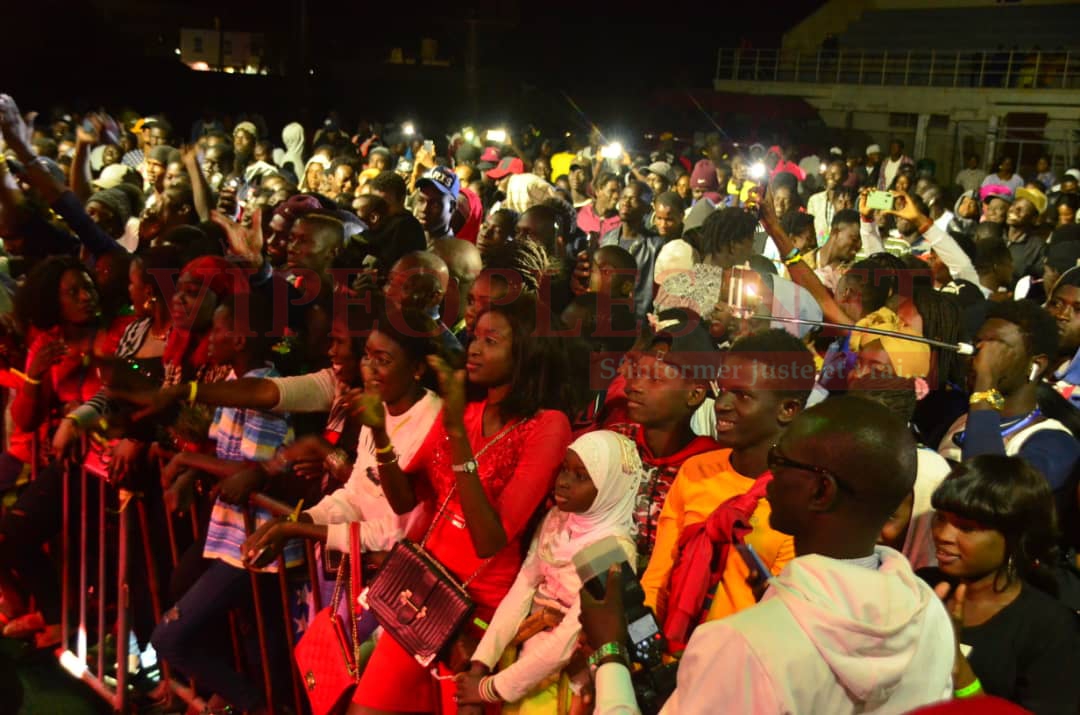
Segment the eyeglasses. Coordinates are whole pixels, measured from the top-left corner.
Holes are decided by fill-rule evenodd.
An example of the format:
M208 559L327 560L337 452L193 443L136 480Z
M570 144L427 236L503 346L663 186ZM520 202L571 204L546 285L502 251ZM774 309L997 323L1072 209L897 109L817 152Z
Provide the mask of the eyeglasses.
M840 491L845 491L851 496L855 496L855 490L849 485L839 478L831 471L825 468L796 461L784 456L779 452L778 445L773 445L770 449L767 456L767 466L774 474L778 468L785 468L806 471L825 477L834 483Z

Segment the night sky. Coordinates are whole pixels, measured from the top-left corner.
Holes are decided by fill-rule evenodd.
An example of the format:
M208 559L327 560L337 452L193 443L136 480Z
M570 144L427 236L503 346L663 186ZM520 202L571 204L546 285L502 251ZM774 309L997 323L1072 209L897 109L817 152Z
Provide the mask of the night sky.
M513 112L542 115L540 121L570 124L583 121L563 95L571 97L589 119L608 122L635 117L640 125L650 124L648 96L655 89L711 88L717 49L747 41L756 47L778 47L783 33L822 3L779 4L774 10L755 3L637 2L568 4L470 0L463 2L334 3L294 0L188 0L184 2L105 0L77 3L48 1L19 4L4 11L11 17L0 52L4 90L42 107L63 104L77 110L99 103L137 105L142 112L163 110L187 115L199 113L201 106L231 112L258 103L257 111L318 114L337 104L349 111L393 115L449 113L455 122L472 113L460 89L468 19L477 19L481 95L475 108L482 118L493 122ZM263 32L287 61L296 62L299 16L305 7L307 20L307 63L317 71L312 79L278 78L259 88L234 77L193 78L172 54L180 27L212 27L217 16L226 30ZM438 39L440 57L448 58L456 69L406 81L391 75L382 62L393 46L403 47L407 55L417 55L421 36Z

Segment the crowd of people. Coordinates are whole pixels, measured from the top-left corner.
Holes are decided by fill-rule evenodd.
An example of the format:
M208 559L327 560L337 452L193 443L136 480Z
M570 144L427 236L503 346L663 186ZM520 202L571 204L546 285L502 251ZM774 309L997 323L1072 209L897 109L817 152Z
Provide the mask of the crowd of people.
M741 145L713 136L688 146L665 134L625 150L594 129L586 138L462 130L449 136L363 122L352 133L334 116L314 130L292 122L275 138L260 116L199 120L186 136L162 116L34 115L0 94L1 371L8 415L0 464L0 615L4 636L63 650L61 571L75 563L55 537L101 494L71 476L86 464L145 504L147 568L132 576L131 621L145 669L152 653L169 671L141 702L165 712L285 712L297 667L288 643L330 637L281 598L279 575L327 594L349 569L367 585L398 564L407 544L468 595L473 608L433 663L355 597L342 610L357 665L348 713L907 712L952 701L980 712L1077 713L1080 684L1073 675L1080 644L1080 170L1001 158L988 174L974 156L953 182L906 154L901 140L855 152ZM581 555L609 541L626 565L583 585ZM639 590L656 628L643 636L623 600ZM248 624L257 610L263 629L239 627L239 652L231 655L229 619ZM650 638L663 644L662 667L636 652ZM297 507L289 518L272 513L257 494ZM398 608L427 614L404 590ZM197 528L172 528L176 514L189 515ZM150 607L149 591L163 593L162 614Z

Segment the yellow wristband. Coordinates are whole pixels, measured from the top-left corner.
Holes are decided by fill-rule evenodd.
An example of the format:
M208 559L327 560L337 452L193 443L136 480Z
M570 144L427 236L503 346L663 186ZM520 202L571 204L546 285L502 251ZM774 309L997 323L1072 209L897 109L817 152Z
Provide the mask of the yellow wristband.
M10 372L20 378L26 383L32 385L41 385L41 380L30 377L29 375L23 372L16 369L11 369Z
M394 448L392 443L388 443L385 447L381 448L376 448L375 451L376 454L385 454L391 452Z
M785 265L791 266L803 260L803 256L800 252L793 257L789 258L784 261Z
M300 499L292 513L289 516L287 520L294 523L298 521L298 518L301 511L304 503L304 499Z
M189 383L189 394L187 400L189 404L195 404L197 393L198 383L194 381Z

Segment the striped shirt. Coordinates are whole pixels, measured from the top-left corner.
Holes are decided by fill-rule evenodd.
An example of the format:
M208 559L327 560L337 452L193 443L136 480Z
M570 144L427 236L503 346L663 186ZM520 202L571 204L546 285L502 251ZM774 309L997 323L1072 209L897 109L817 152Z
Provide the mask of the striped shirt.
M281 445L291 440L292 432L286 417L257 410L219 407L215 412L209 435L216 443L216 455L218 459L230 461L265 461L271 458ZM245 526L245 512L250 508L226 503L219 497L213 507L203 554L204 558L216 558L238 568L244 568L241 548L248 535ZM287 567L303 563L302 543L294 540L287 543L284 552ZM271 366L248 371L243 377L273 377L278 374ZM255 529L271 518L271 514L263 508L253 508ZM277 572L276 562L262 570L268 572ZM236 379L235 373L230 373L228 379Z

